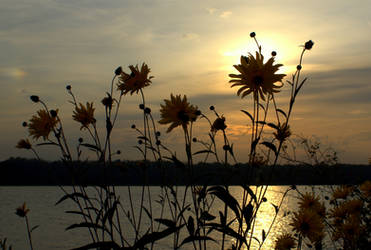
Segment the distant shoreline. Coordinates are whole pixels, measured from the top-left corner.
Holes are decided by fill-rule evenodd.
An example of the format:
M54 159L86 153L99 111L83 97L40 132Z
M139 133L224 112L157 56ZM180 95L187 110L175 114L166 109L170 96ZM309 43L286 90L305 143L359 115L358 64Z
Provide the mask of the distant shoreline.
M193 172L180 164L176 165L170 162L162 162L162 166L154 162L149 162L144 165L136 161L114 162L112 167L105 168L97 163L91 162L86 163L76 162L68 166L60 162L48 162L18 158L11 158L0 163L0 186L34 186L79 185L101 185L136 186L149 185L147 186L186 185L226 185L230 186L237 185L325 185L358 184L371 179L371 165L349 165L321 166L287 165L273 166L250 167L246 164L226 166L219 164L195 164Z

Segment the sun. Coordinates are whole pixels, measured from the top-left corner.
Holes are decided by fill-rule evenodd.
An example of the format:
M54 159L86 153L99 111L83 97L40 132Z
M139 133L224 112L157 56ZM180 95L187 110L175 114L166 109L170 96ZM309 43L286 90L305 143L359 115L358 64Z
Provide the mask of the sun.
M289 73L293 71L296 66L295 62L297 59L301 51L299 44L294 44L287 38L283 36L276 36L262 35L257 37L258 42L262 49L262 53L265 58L264 61L268 60L271 56L272 51L274 51L278 54L275 57L275 62L285 65L276 73ZM234 71L233 65L240 63L240 55L248 55L248 53L255 54L255 51L258 51L258 47L254 39L247 37L242 38L244 39L235 40L228 43L221 48L220 47L219 53L223 58L223 65L221 70L225 71L230 72Z

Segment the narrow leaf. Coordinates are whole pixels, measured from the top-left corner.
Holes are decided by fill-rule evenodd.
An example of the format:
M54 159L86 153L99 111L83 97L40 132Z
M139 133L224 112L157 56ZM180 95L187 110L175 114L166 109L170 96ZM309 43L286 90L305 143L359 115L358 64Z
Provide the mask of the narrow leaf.
M197 241L205 241L210 240L216 242L215 240L210 237L206 236L195 236L191 235L191 236L186 237L182 242L179 247L180 247L185 244L190 242Z
M252 115L247 111L243 110L240 111L242 112L248 116L249 116L249 117L254 124L254 119Z
M206 153L210 153L215 154L213 151L209 150L202 150L198 151L192 154L194 155Z
M155 219L155 221L159 222L159 223L164 225L168 227L168 228L172 228L176 227L176 223L175 222L168 219L162 219L158 218L160 219Z
M273 143L265 141L265 142L260 143L264 145L267 147L272 150L275 154L277 154L277 150L275 145Z
M276 111L284 115L285 117L286 118L287 118L287 114L282 110L277 108Z

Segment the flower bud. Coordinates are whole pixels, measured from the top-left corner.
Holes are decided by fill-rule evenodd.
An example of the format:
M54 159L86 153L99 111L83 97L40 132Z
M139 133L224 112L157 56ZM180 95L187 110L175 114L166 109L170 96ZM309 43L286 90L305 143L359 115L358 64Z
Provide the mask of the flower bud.
M115 75L120 75L122 72L122 67L120 66L114 71Z
M145 108L144 104L140 104L139 107L139 108L143 110Z
M276 56L277 55L276 51L272 51L271 54L272 56Z
M210 110L214 110L216 108L214 106L210 106L209 108Z
M83 138L80 137L78 140L79 143L82 143L83 142Z
M251 38L254 38L256 36L255 32L251 32L250 35Z
M23 122L22 125L23 127L27 127L27 122Z
M136 127L135 123L134 125L133 123L131 126L132 129L135 129Z
M52 110L51 109L50 114L53 118L57 117L57 111L56 110Z
M302 68L302 66L301 65L297 65L296 69L297 67L297 70L301 70Z
M309 50L313 47L314 43L312 40L310 40L306 42L304 46L306 50Z
M36 103L40 101L38 96L34 95L30 96L30 99L34 102Z
M71 90L71 85L67 85L66 88L68 91Z
M145 113L150 114L151 113L151 109L147 107L144 109L144 111Z

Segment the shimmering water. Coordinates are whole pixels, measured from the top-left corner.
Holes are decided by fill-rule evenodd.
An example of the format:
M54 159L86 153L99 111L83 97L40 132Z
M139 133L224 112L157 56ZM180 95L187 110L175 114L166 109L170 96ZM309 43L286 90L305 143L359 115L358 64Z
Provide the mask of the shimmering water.
M91 242L88 231L83 229L75 229L66 231L65 228L72 224L82 222L78 215L64 213L67 210L76 210L75 206L70 200L55 206L55 204L64 194L60 188L56 187L0 187L0 239L8 238L7 242L11 244L15 250L21 250L29 248L25 222L23 218L18 217L15 213L15 209L25 202L31 210L28 215L31 226L40 225L32 234L34 250L69 249L81 246ZM287 190L287 186L271 186L266 195L267 201L262 205L255 228L255 232L254 236L261 240L262 236L262 230L268 231L271 222L274 216L275 212L274 208L272 204L278 205L282 197L283 192ZM284 201L281 210L274 226L262 249L272 249L274 244L275 236L283 232L287 232L287 226L289 222L289 217L282 217L283 211L295 211L297 204L297 192L291 191ZM159 217L159 207L155 201L162 190L158 187L151 187L152 204L154 213L154 218ZM128 208L129 204L127 187L120 187L116 190L123 206ZM134 207L138 208L142 189L141 187L131 187L131 192L133 199ZM155 249L172 249L172 236L155 244ZM239 187L230 187L230 190L234 197L240 202L242 197L242 189ZM216 200L213 204L211 213L217 216L219 211L224 211L224 206ZM215 243L209 243L210 249L216 249L221 248ZM181 249L193 249L192 244L188 244ZM178 193L183 194L184 188L179 186ZM164 218L170 218L170 214L165 214ZM145 205L149 204L146 198ZM230 246L231 242L225 245ZM308 187L302 187L303 190Z

